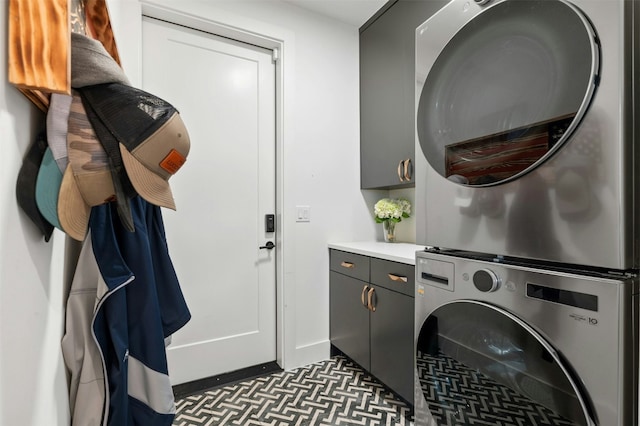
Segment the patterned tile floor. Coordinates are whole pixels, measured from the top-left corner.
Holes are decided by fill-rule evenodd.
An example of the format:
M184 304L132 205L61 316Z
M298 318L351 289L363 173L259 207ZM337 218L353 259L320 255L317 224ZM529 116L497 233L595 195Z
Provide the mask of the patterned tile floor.
M357 425L376 426L409 426L413 424L409 407L364 370L343 356L337 356L328 360L290 371L281 372L213 389L200 394L189 396L176 401L177 413L173 426L230 425L253 426L353 426Z

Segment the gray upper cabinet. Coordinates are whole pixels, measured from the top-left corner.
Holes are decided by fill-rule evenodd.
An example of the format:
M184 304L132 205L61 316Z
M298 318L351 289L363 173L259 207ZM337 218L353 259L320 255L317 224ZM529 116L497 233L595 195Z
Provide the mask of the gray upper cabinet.
M437 0L392 0L360 28L360 141L361 189L410 187L414 185L413 170L415 147L415 29L444 5L447 1Z

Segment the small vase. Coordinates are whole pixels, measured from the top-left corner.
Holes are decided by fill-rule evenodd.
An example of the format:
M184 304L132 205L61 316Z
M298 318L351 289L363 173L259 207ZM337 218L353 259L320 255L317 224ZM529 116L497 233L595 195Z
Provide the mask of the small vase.
M395 228L396 222L390 220L386 220L382 222L383 228L384 241L390 243L394 242L396 241L395 232Z

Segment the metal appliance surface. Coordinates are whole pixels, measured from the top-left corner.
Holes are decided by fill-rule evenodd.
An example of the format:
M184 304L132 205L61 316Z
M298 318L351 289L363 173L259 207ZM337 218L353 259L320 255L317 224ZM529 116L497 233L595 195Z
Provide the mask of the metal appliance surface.
M456 252L424 252L416 254L415 332L416 346L415 385L415 426L432 426L489 424L493 425L636 426L637 422L638 306L638 277L625 275L613 276L594 273L584 275L556 270L543 270L520 264L507 264L489 256L473 258L458 257Z
M636 270L639 266L638 218L638 153L633 144L638 125L635 119L640 74L633 41L640 38L637 1L609 0L453 0L416 30L416 243L430 246L615 270Z

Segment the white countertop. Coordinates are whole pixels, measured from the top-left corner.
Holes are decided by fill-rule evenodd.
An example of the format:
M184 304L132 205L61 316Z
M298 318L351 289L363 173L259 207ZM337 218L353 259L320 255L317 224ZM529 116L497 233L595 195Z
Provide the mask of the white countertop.
M415 265L415 252L424 250L425 246L406 243L391 243L368 241L363 242L328 243L329 248L388 260L413 265Z

